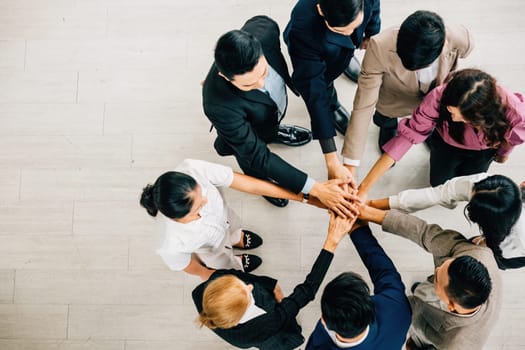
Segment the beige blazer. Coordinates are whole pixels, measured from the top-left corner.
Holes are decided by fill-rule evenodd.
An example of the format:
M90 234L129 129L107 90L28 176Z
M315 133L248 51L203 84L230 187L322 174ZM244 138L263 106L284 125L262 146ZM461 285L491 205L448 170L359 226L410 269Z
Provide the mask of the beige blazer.
M466 255L471 256L481 262L488 270L492 284L492 290L488 299L474 315L466 317L448 312L419 298L417 294L409 297L413 313L411 326L409 334L418 346L432 349L455 350L478 350L483 348L498 318L502 303L502 283L500 273L492 252L489 248L478 246L470 242L461 234L455 231L443 229L437 225L429 224L414 216L395 210L390 210L387 215L382 226L384 230L409 239L418 244L433 255L435 266L439 266L447 259ZM438 299L431 283L432 288L428 288L426 292L434 299ZM422 287L418 286L416 292Z
M371 38L363 60L349 125L346 132L342 153L343 157L355 160L361 160L365 147L369 124L375 109L384 116L399 118L411 114L424 97L419 88L416 72L405 69L402 64L396 50L396 44L399 27L390 28ZM458 59L466 57L471 51L473 47L473 40L467 29L462 26L448 26L446 30L446 39L441 55L439 56L438 73L436 80L436 85L442 84L448 74L456 68Z

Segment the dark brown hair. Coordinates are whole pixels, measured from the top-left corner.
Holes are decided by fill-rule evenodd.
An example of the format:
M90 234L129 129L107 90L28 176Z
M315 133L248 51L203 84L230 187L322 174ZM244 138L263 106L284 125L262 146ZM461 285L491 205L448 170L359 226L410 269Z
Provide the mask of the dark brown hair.
M464 69L454 73L443 92L440 103L440 116L438 124L448 123L450 136L458 143L464 143L463 139L465 127L464 123L460 122L455 122L451 119L451 115L446 106L457 107L467 123L484 133L487 145L492 148L497 148L507 143L505 136L510 126L505 114L505 111L507 107L501 99L495 79L487 73L477 69Z

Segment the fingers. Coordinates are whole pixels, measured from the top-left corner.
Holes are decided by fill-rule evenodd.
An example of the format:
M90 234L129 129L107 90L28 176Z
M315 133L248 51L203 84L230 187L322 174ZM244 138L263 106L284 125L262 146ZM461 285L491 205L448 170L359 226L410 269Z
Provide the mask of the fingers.
M336 215L338 217L346 218L344 211L346 211L346 208L343 206L335 205L337 206L332 207L330 211L329 211L331 215L330 219L333 220L335 220Z

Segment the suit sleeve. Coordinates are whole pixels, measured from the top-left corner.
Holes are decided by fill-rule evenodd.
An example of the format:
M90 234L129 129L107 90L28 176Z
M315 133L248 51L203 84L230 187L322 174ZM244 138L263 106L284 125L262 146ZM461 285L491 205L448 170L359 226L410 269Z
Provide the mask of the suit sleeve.
M285 298L276 306L275 310L257 318L259 332L254 332L247 334L245 339L251 343L263 341L267 339L271 336L277 333L288 324L288 322L296 317L302 307L303 307L313 300L324 278L333 258L333 254L325 250L322 250L314 263L310 272L307 276L304 282L296 286L292 294Z
M374 0L372 4L370 19L365 29L365 37L370 37L379 33L381 25L380 12L380 1L378 0Z
M261 175L276 181L282 186L296 193L300 192L307 180L307 174L289 164L280 157L269 150L266 144L256 133L251 125L238 110L231 109L223 106L213 105L205 105L205 113L210 119L216 129L218 134L228 145L232 149L234 154L248 164L250 168L257 169Z
M357 251L368 271L374 286L374 294L377 295L387 292L401 303L408 303L405 293L405 287L399 274L392 261L387 255L374 236L368 226L363 226L350 234L350 237L355 246Z
M408 239L419 245L434 256L434 260L438 260L451 257L457 255L459 251L472 246L463 235L458 232L451 230L446 230L435 224L428 224L423 220L415 216L395 210L389 210L382 225L383 230Z
M293 83L304 100L310 116L313 136L314 139L329 139L336 135L330 104L330 97L327 90L328 85L325 79L326 63L322 58L318 48L314 48L310 38L306 38L295 29L291 29L288 38L288 47L291 60L294 70L292 76Z
M342 153L343 157L354 160L361 160L364 153L368 132L369 125L377 103L380 89L383 81L384 67L379 57L379 48L377 42L372 38L367 49L363 60L361 72L358 79L358 85L353 105L350 121L345 135Z

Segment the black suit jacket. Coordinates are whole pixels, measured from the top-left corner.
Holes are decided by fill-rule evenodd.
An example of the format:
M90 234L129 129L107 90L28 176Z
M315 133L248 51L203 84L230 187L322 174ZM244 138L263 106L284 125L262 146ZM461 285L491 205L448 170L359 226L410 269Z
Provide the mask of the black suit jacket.
M354 54L354 49L360 46L365 36L369 37L378 33L380 29L380 0L364 0L364 6L363 10L364 18L362 23L351 36L347 36L335 33L328 29L324 20L319 14L317 8L318 0L299 0L292 12L290 20L284 32L284 39L287 45L294 70L292 77L293 82L303 98L310 114L313 137L317 139L327 139L336 136L330 105L330 96L327 90L328 86L345 70Z
M300 192L306 182L307 174L289 164L280 157L268 149L267 144L275 139L279 127L278 108L271 98L259 90L245 92L238 89L219 75L217 68L214 63L207 76L203 88L203 107L206 115L217 131L217 138L214 145L217 152L221 155L234 155L240 163L244 163L254 170L254 175L263 178L271 178L284 187L296 193ZM241 29L254 35L261 43L264 54L268 62L283 79L290 89L296 93L292 85L287 66L281 51L279 38L280 32L276 22L265 16L256 16L247 21Z
M208 283L216 278L226 275L233 275L245 282L254 286L252 293L257 306L263 309L266 313L229 329L222 329L218 328L213 330L217 335L236 347L245 348L255 347L266 350L285 350L294 349L305 341L301 333L301 329L297 323L296 316L302 308L314 299L334 256L333 254L323 249L318 256L304 282L296 286L292 294L285 298L280 303L276 303L273 293L277 281L271 278L263 276L258 276L235 270L218 270L211 275L210 279L196 287L192 293L192 297L199 314L202 310L202 300L205 289Z

